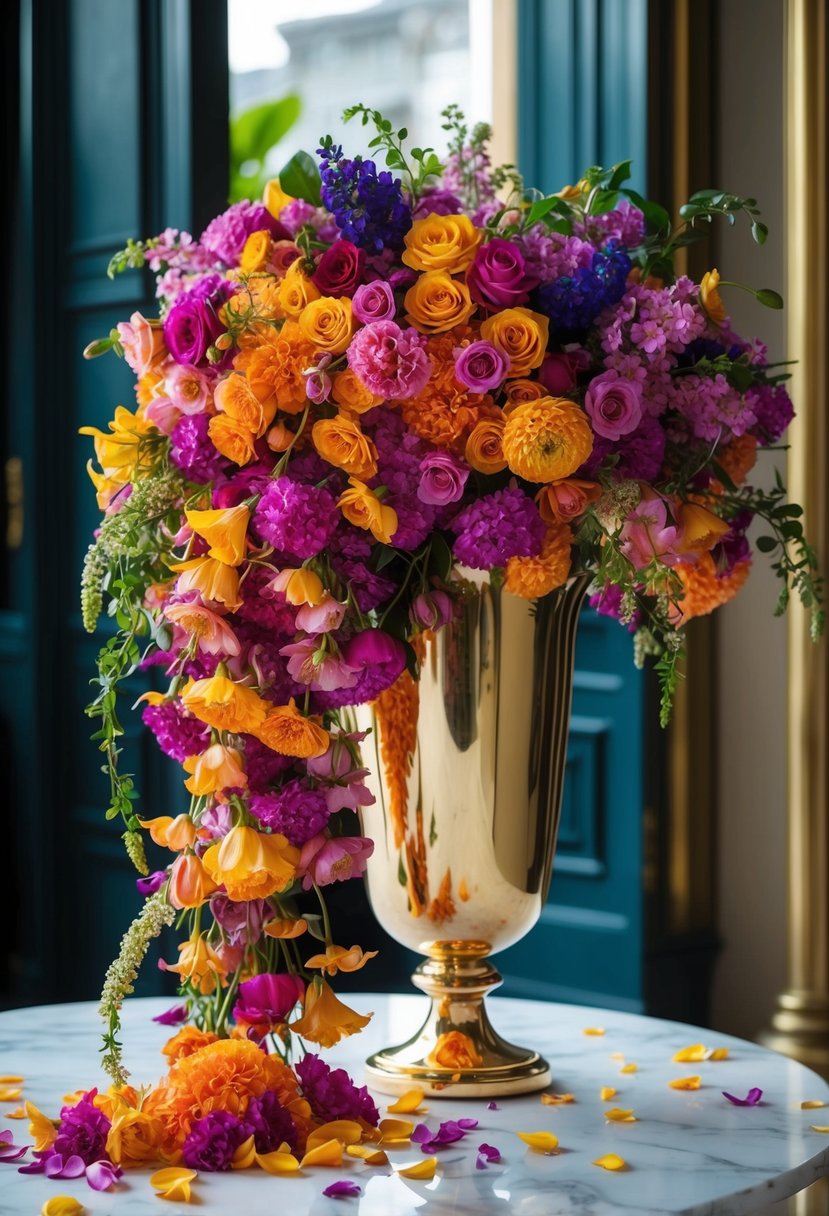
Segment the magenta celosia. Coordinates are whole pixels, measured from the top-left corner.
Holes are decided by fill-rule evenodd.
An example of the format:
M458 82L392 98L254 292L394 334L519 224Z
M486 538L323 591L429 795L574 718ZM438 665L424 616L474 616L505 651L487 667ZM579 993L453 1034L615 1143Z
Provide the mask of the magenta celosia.
M189 756L200 754L210 743L210 732L208 727L188 712L178 699L170 699L155 705L145 705L142 711L142 720L153 732L162 751L167 755L181 763Z
M324 829L328 822L330 813L323 791L308 787L307 783L295 779L287 782L278 790L266 793L253 793L249 801L249 809L262 825L274 832L281 833L295 846L301 846Z

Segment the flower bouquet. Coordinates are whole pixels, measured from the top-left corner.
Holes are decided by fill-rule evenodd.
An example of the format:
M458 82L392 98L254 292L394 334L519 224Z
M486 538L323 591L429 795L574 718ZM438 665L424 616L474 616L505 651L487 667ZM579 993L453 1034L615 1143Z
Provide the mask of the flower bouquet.
M675 230L665 210L628 188L629 163L588 170L579 182L546 197L526 187L514 166L490 167L486 126L469 129L455 106L445 111L449 155L415 147L378 112L354 106L385 169L322 139L317 158L297 155L258 202L237 203L212 221L198 239L171 229L116 256L110 273L146 265L157 275L158 318L134 315L86 353L122 355L137 377L135 410L119 406L106 432L90 428L97 463L88 465L104 517L85 561L83 619L91 632L104 605L118 628L101 650L92 716L113 788L108 817L120 819L145 902L105 980L101 1010L107 1024L105 1066L115 1083L107 1095L88 1094L39 1140L40 1165L61 1152L120 1167L156 1160L209 1170L254 1163L281 1173L320 1140L319 1125L345 1118L367 1133L379 1119L368 1093L297 1044L329 1047L368 1021L338 1000L328 979L363 967L372 956L329 921L324 889L362 874L372 849L354 813L372 800L349 708L386 699L417 678L424 638L452 621L475 570L514 597L547 597L579 573L592 577L591 603L632 631L637 661L655 655L667 720L687 620L730 600L746 581L753 558L746 530L757 515L768 525L758 542L781 578L780 610L793 588L821 623L814 558L780 480L768 493L746 482L759 448L777 445L793 413L782 369L768 363L764 345L732 331L714 269L699 283L673 273L673 255L716 217L747 220L758 243L767 235L753 200L708 190L693 196ZM159 964L179 977L181 1001L163 1020L181 1028L164 1049L171 1069L157 1087L141 1094L128 1085L118 1041L119 1010L152 938L174 923L181 934L177 960ZM182 765L189 802L180 812L147 819L136 808L132 777L119 771L118 686L139 667L161 674L161 690L144 694L142 716L164 752ZM173 854L166 868L148 874L142 833ZM777 294L761 289L759 303L780 308ZM406 695L385 704L403 715Z

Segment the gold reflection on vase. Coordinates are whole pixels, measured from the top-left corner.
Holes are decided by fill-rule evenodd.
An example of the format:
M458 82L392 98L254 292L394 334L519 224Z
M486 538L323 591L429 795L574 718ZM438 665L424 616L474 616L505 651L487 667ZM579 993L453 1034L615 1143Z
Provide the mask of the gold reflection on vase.
M504 592L478 575L466 578L457 619L438 633L420 638L421 677L418 683L407 676L370 706L358 707L357 724L372 731L361 746L376 804L362 810L364 831L376 844L366 872L369 897L380 924L400 943L428 957L416 970L413 982L433 999L424 1027L408 1043L379 1052L368 1061L369 1081L382 1092L397 1093L416 1083L431 1093L453 1096L528 1092L550 1084L550 1067L536 1052L504 1042L490 1026L482 999L502 981L487 957L517 942L535 925L548 892L563 787L576 627L590 577L581 575L553 594L531 603Z

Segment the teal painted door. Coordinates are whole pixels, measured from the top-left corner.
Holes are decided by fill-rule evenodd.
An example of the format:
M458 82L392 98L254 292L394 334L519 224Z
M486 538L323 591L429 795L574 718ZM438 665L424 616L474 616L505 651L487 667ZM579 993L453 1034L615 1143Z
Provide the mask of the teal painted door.
M630 635L614 621L598 615L589 607L584 610L579 629L565 792L550 896L535 930L496 960L505 978L504 994L600 1004L634 1011L644 1008L644 926L645 676L633 667ZM519 0L519 163L528 183L548 191L576 181L587 166L633 159L633 186L644 191L646 178L647 52L647 0Z

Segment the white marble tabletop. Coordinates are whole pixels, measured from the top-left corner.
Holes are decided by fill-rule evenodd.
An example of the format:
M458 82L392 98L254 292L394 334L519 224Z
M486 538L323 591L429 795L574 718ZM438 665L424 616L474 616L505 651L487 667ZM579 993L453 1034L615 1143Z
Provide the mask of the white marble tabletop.
M0 1214L35 1214L50 1195L75 1195L94 1216L140 1216L194 1212L209 1216L333 1215L342 1211L367 1216L452 1216L465 1213L529 1216L735 1216L758 1211L829 1173L829 1136L810 1130L810 1124L829 1125L829 1109L801 1110L802 1100L829 1100L829 1085L805 1067L755 1044L681 1024L604 1010L496 998L489 1003L492 1022L509 1039L541 1049L553 1066L553 1092L574 1094L571 1105L544 1106L537 1095L498 1100L499 1110L488 1110L485 1100L430 1099L425 1120L431 1128L447 1118L477 1117L480 1126L463 1141L439 1152L439 1172L430 1183L401 1179L393 1169L424 1158L418 1146L390 1152L392 1167L372 1168L354 1160L335 1170L314 1169L294 1177L272 1177L258 1170L199 1175L196 1207L161 1201L154 1196L146 1171L127 1171L115 1192L96 1193L82 1180L56 1182L18 1174L15 1165L0 1164ZM99 1024L93 1003L31 1008L0 1013L0 1075L18 1073L25 1077L24 1095L49 1114L57 1114L63 1093L105 1082L99 1067ZM425 1010L424 997L372 995L348 998L353 1007L376 1013L368 1029L325 1055L360 1078L365 1054L413 1034ZM164 1070L159 1048L171 1032L151 1021L170 1001L134 1000L124 1007L125 1059L136 1083L155 1081ZM673 1064L675 1051L694 1043L730 1049L727 1061ZM561 1150L550 1157L530 1151L515 1131L554 1131ZM323 1187L343 1177L363 1187L359 1198L324 1198ZM476 1170L477 1146L483 1141L500 1149L502 1162ZM751 1107L731 1106L721 1090L743 1097L754 1086L764 1090L761 1104ZM591 1163L606 1153L617 1153L628 1163L625 1171L610 1173ZM0 1105L0 1127L13 1129L16 1143L26 1143L26 1122L5 1120L11 1105ZM693 1092L669 1089L668 1081L690 1074L702 1075L702 1086ZM634 1110L635 1123L607 1122L602 1111L611 1106ZM600 1087L617 1088L613 1102L600 1101ZM638 1069L622 1075L619 1054ZM604 1027L602 1036L585 1036L587 1027ZM391 1099L376 1096L382 1115Z

